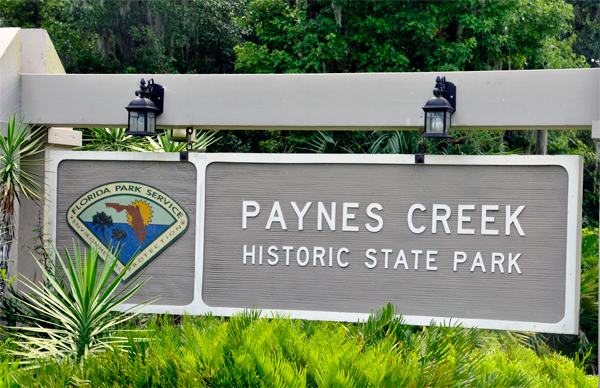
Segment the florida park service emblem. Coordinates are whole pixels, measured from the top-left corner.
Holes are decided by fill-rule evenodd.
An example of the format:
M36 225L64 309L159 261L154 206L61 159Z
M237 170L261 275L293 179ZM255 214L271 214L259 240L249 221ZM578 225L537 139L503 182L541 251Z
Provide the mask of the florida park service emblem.
M122 280L126 281L178 238L187 230L189 221L188 215L182 207L167 194L150 186L134 182L114 182L94 188L77 199L68 209L67 222L77 235L89 245L95 246L103 259L107 257L110 248L122 249L119 260L115 267L115 272L120 273L130 260L134 261Z

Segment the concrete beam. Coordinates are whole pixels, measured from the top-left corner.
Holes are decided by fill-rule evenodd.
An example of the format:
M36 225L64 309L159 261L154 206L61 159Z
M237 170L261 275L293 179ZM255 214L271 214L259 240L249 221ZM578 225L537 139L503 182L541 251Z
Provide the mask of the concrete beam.
M600 141L600 121L594 121L592 124L592 139L596 141Z
M164 128L186 127L228 129L323 129L342 130L353 129L414 130L423 127L423 112L421 108L432 95L436 76L443 75L457 86L457 110L453 117L453 127L459 129L590 129L593 121L600 121L600 69L569 69L563 70L495 71L478 72L321 74L229 75L66 75L22 74L22 111L30 119L43 125L69 127L126 127L127 113L124 107L133 99L141 77L151 78L165 87L165 111L157 120L158 126Z
M82 132L78 131L75 131L71 128L62 128L52 127L48 129L46 136L45 142L51 145L56 146L78 147L82 147Z

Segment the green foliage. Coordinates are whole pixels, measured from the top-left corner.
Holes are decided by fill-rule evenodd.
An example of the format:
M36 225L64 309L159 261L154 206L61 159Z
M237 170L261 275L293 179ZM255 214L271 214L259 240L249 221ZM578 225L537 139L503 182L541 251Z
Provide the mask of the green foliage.
M157 136L158 138L133 136L125 134L126 128L90 128L83 131L87 134L84 139L85 144L76 150L93 151L115 151L144 152L148 151L155 152L178 152L186 150L186 143L171 140L171 131L167 130ZM211 131L201 131L197 136L196 141L192 143L191 149L196 150L205 150L220 139L216 137L217 132Z
M579 365L564 357L551 352L541 356L521 345L513 337L450 325L421 328L404 325L392 305L388 306L374 313L366 322L359 324L292 320L283 317L261 318L259 311L251 310L227 319L211 317L184 317L179 323L171 316L152 316L145 326L146 330L126 333L129 348L126 352L115 348L87 357L85 364L59 363L53 360L40 361L35 368L16 369L9 359L0 361L0 377L8 369L14 378L6 387L28 386L143 387L426 387L574 387L585 388L598 386L598 377L586 375Z
M51 317L56 323L56 327L47 327L53 323L39 318L32 320L34 326L14 328L19 331L15 336L22 340L18 343L22 351L11 350L11 354L24 358L28 363L32 359L52 358L62 362L66 360L82 361L90 354L121 346L125 341L124 337L113 336L117 326L133 318L141 308L158 299L152 299L119 313L111 313L131 297L148 279L137 284L131 282L118 292L117 287L133 260L128 263L120 273L111 279L115 267L118 261L118 255L110 253L99 270L100 265L98 252L94 247L90 248L89 254L74 245L74 255L65 250L66 261L55 248L54 253L59 266L47 269L34 257L49 284L39 284L22 277L21 282L31 292L32 297L21 301L31 310L41 316Z
M576 339L571 340L575 343L570 345L570 349L565 350L558 348L562 353L572 357L583 357L589 353L587 364L589 370L598 373L598 324L599 318L598 311L599 269L598 261L599 247L599 235L598 228L592 230L585 228L582 232L582 268L580 292L580 332Z
M0 280L10 286L16 279L17 275L15 275L11 278L8 278L6 274L6 269L2 269L1 271L0 269Z
M2 302L0 305L0 317L5 319L7 326L12 327L19 325L28 325L32 320L45 321L45 326L55 328L57 323L52 317L32 311L26 305L32 303L32 298L36 298L35 295L19 292L15 288L12 283L17 277L16 273L8 282ZM45 236L42 225L41 214L41 209L39 213L38 225L33 231L36 235L33 239L35 245L33 247L25 246L33 254L37 254L45 268L49 268L48 264L51 259L46 249L46 245L49 241ZM41 282L46 282L46 279L42 279ZM10 336L10 329L8 329L9 333Z
M104 1L50 0L41 1L15 0L0 2L0 27L44 28L48 31L68 73L231 73L235 66L239 71L257 73L288 72L349 72L475 70L598 66L600 23L596 0L507 0L499 2L467 0L449 2L429 1L318 1L258 0L203 0L181 1L164 0Z
M489 376L490 380L486 379L473 386L480 387L522 387L583 387L594 384L589 376L581 373L581 366L566 357L550 351L540 354L530 348L520 345L518 339L513 336L501 336L489 338L486 342L486 351L479 368L480 374Z
M279 152L279 138L282 131L245 130L219 130L220 139L212 145L210 149L211 152Z
M582 231L582 247L581 251L582 259L582 274L593 268L597 266L599 261L598 254L599 256L599 232L598 228L592 229L584 228Z
M600 7L597 0L565 0L573 6L574 19L573 24L573 31L577 38L573 45L573 51L579 55L583 55L586 59L586 61L590 67L600 67Z
M236 20L241 26L255 31L256 37L235 47L237 71L245 73L393 72L412 71L455 71L578 67L587 66L583 57L574 54L571 47L575 40L571 37L572 7L563 1L515 0L488 2L469 0L448 2L432 1L391 2L373 1L348 2L344 1L331 1L293 2L282 0L254 0L249 3L246 14Z
M447 154L470 155L497 154L507 153L502 142L503 131L457 131L453 133L457 142L453 143L435 139L422 139L420 133L413 131L356 131L352 132L334 131L292 131L287 136L285 143L286 149L292 152L337 153L402 154L412 154L424 151L433 154Z
M19 194L26 198L38 201L44 199L43 176L43 170L37 169L45 163L44 158L32 159L43 152L42 146L43 128L31 129L29 125L23 123L23 119L17 123L15 115L9 119L6 137L0 135L0 197L2 201L3 217L11 216L14 209L14 200L18 200Z
M45 327L56 328L58 322L52 317L39 311L33 311L27 307L34 302L33 299L37 299L35 295L18 292L12 284L8 284L3 300L1 308L1 314L8 326L4 328L9 337L16 330L12 329L18 325L29 325L33 320Z
M164 152L177 152L186 151L188 143L171 140L172 134L172 130L167 130L163 134L158 135L156 139L151 137L146 137L145 142L136 148L136 150L141 151ZM219 140L216 136L217 132L203 131L196 135L196 141L192 143L190 149L193 150L205 150Z
M142 146L144 140L134 136L125 134L126 130L125 128L90 128L84 130L84 145L75 150L88 151L136 151L138 147Z
M234 56L233 47L242 41L242 36L246 31L233 23L233 18L243 13L245 0L206 0L198 1L146 0L122 1L118 0L90 1L68 0L15 0L0 2L0 26L16 26L26 28L43 28L47 30L68 73L229 73L233 71Z
M405 339L408 334L403 331L407 329L402 321L402 317L398 313L396 309L390 302L386 307L371 313L367 321L356 326L360 340L364 343L363 347L368 344L379 344L387 340L391 340L395 343Z
M17 373L19 366L17 362L12 362L5 360L0 360L0 386L8 388L9 387L18 387L17 383L13 380L13 375ZM2 345L0 348L4 348ZM4 345L5 343L1 344ZM0 350L6 350L2 349Z

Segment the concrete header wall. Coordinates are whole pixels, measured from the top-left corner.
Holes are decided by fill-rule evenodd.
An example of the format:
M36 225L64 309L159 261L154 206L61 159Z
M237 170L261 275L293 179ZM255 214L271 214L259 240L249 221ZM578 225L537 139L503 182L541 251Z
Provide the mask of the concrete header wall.
M228 129L324 129L341 130L352 129L415 130L423 127L423 106L432 95L436 77L443 76L457 85L457 109L452 118L454 129L590 129L593 121L600 121L600 69L569 69L565 70L550 70L414 73L304 74L234 75L66 75L22 74L22 111L29 118L47 126L86 127L125 127L127 119L126 105L133 99L141 78L151 78L165 87L164 113L156 121L161 128L185 127Z

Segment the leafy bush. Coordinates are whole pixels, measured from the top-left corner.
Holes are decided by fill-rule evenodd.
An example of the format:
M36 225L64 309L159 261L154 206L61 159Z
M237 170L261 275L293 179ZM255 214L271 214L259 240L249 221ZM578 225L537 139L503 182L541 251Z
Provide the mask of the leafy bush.
M178 152L186 150L186 143L171 140L171 130L168 130L163 133L158 135L157 138L126 135L126 128L90 128L83 130L85 137L83 146L77 148L77 150L86 151L122 151L129 152L133 151L142 152ZM203 131L197 134L196 141L192 143L192 149L195 150L205 149L220 139L215 137L217 132Z
M259 311L247 311L228 319L211 317L184 317L178 325L171 316L152 316L144 327L149 330L122 332L128 339L126 352L115 347L87 358L85 364L60 363L54 360L39 361L36 368L15 370L7 360L0 364L0 375L9 369L14 379L7 387L29 386L144 387L361 387L516 387L598 387L598 377L586 375L580 364L551 352L541 355L521 345L514 336L454 326L433 325L425 328L404 325L392 305L376 312L365 322L359 324L292 320L284 317L260 318Z
M162 134L157 136L156 140L151 137L146 137L146 142L136 149L139 151L166 152L177 152L186 151L188 143L171 140L172 130L167 130ZM197 134L196 141L192 143L190 148L193 150L204 150L219 139L215 137L217 132L204 131Z

